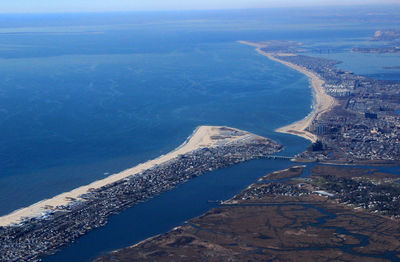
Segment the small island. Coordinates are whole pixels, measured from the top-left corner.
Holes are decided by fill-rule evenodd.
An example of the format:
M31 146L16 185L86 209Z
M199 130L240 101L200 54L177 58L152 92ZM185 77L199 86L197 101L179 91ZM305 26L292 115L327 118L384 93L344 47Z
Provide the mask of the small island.
M372 41L392 41L400 38L400 30L377 30L374 34Z
M400 43L397 41L400 37L400 31L398 30L379 30L374 33L373 39L372 37L371 41L380 42L386 42L381 46L374 46L376 45L369 47L356 47L352 49L353 52L366 53L384 54L387 53L391 54L392 53L399 53L400 51Z
M306 167L305 165L300 165L302 166L293 166L287 169L276 171L269 174L259 179L259 181L272 180L278 180L289 179L300 176L303 172Z

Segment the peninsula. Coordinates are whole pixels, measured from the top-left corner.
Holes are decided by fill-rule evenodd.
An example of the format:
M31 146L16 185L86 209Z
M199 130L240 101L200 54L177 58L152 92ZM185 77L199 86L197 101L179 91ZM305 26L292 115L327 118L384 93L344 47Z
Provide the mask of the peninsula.
M248 132L229 127L217 126L200 126L194 132L181 146L168 154L92 183L43 201L26 208L21 209L0 218L0 261L36 261L39 257L53 252L60 247L74 240L92 229L105 225L109 216L120 212L133 205L165 192L190 179L210 171L253 159L267 157L280 150L282 146L273 141Z

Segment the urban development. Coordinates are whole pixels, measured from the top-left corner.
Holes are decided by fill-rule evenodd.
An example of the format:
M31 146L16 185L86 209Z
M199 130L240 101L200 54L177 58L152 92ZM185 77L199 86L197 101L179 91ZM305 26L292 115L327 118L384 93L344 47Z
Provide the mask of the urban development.
M339 69L339 61L299 53L308 49L295 42L287 41L252 42L240 41L245 44L257 47L258 52L299 71L310 77L315 92L317 109L308 118L276 131L303 136L313 142L307 150L295 156L294 162L315 162L300 166L294 166L287 169L270 173L228 201L222 201L220 206L168 232L98 258L95 262L170 261L370 261L400 261L400 187L396 167L400 159L400 81L377 80ZM398 51L398 42L378 48L353 48L353 52L385 53ZM399 31L377 31L372 41L394 40L400 38ZM380 165L391 165L395 167L389 173ZM363 167L348 167L362 163ZM321 106L321 101L330 103ZM344 163L347 167L335 165Z
M338 261L397 261L400 256L400 226L397 219L400 217L398 201L400 195L397 175L382 173L375 169L316 165L306 173L306 166L296 166L269 174L218 207L168 232L126 248L111 253L98 258L95 262L172 261Z
M268 175L219 207L198 218L193 219L177 229L129 248L102 257L97 261L154 261L169 261L174 258L201 259L205 261L210 259L247 261L252 260L291 260L311 258L334 260L381 259L395 260L400 258L400 234L389 234L390 229L399 232L400 205L399 180L397 175L380 172L375 169L343 168L312 163L309 177L303 176L307 166L297 166ZM207 172L257 158L278 157L273 155L283 147L271 140L232 129L221 127L222 134L241 138L208 146L200 147L136 174L98 188L94 188L68 204L51 209L42 216L27 218L17 224L0 227L0 261L36 261L91 230L106 224L109 216L120 212L133 205L165 192L184 182ZM313 116L303 131L313 143L307 150L295 156L293 160L299 162L318 162L334 164L396 164L400 159L400 82L374 79L352 73L338 68L339 61L313 56L298 54L299 43L288 41L271 41L258 43L244 42L258 47L258 51L265 53L272 59L300 68L317 76L322 82L323 93L333 100L332 106ZM376 42L382 38L397 39L400 35L397 31L385 31L374 34ZM374 52L377 50L353 49L354 52ZM217 140L222 138L214 135L211 139ZM296 236L295 240L286 236Z
M335 161L345 163L357 162L382 163L388 163L400 160L400 81L378 80L359 75L337 68L339 61L299 54L295 54L299 43L291 42L272 41L264 43L262 50L280 61L289 62L315 74L324 82L323 87L325 92L336 100L332 109L314 118L307 130L317 136L319 141L308 151L297 156L297 160L306 160Z
M53 253L62 246L69 243L90 230L105 225L109 216L118 213L135 204L153 197L173 188L179 184L209 171L229 166L252 159L267 157L280 150L282 146L271 140L250 134L226 128L220 128L223 132L240 139L227 143L222 143L214 147L203 147L186 153L143 172L107 185L81 196L79 200L72 201L69 205L62 206L52 209L43 216L27 219L16 225L0 227L0 261L38 261L42 255ZM210 137L217 140L222 137Z

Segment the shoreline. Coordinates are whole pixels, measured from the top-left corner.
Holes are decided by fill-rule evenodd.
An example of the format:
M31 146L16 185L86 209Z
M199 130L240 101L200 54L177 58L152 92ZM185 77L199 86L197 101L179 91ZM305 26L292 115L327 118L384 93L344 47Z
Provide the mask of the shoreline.
M255 182L219 205L193 218L188 219L181 225L165 232L148 238L135 244L100 255L94 262L130 261L134 258L141 261L163 261L178 260L183 257L193 261L205 261L211 256L217 261L240 260L249 259L249 254L248 250L258 250L262 247L266 247L264 252L257 252L257 256L250 257L251 260L266 261L274 257L281 260L284 255L284 261L296 261L299 256L299 241L295 238L299 236L303 246L307 246L305 253L300 261L308 261L310 257L320 257L324 256L327 261L331 258L338 258L336 251L328 250L324 253L319 250L313 255L314 250L329 241L336 245L340 242L345 249L349 244L345 241L341 241L348 235L344 234L337 238L337 231L333 231L328 228L320 228L326 221L318 225L314 224L316 220L327 213L331 213L329 223L344 230L357 232L366 231L369 227L378 229L365 235L366 241L365 252L360 251L359 256L368 257L369 246L377 246L377 234L385 237L389 236L388 243L395 241L394 248L398 246L397 236L391 236L393 226L400 227L394 217L386 215L375 207L363 207L362 201L356 200L352 203L341 203L347 192L352 192L351 187L346 187L353 182L352 178L362 177L371 183L368 188L377 195L385 195L376 183L376 179L391 181L388 186L393 187L395 182L398 178L393 174L387 174L377 170L371 173L369 169L359 168L353 170L345 171L341 168L333 167L323 167L310 173L308 180L299 179L304 173L304 166L294 166L287 169L279 170L268 174L260 178L261 183ZM377 255L387 258L387 252L391 247L379 247L371 257ZM282 174L286 176L285 180L271 181L269 177L275 174ZM344 261L358 261L357 258L343 257ZM286 172L292 168L298 169L290 175ZM299 227L298 217L306 221ZM325 183L319 183L320 179L329 177ZM290 223L282 223L282 219L291 219ZM290 245L292 255L286 256L287 252ZM338 187L346 193L340 193L334 190ZM388 201L376 200L381 203L390 202L391 197ZM342 217L347 219L344 225ZM320 234L321 230L325 230L325 234ZM216 237L216 232L223 236ZM345 177L349 180L338 180ZM240 243L235 246L231 243ZM394 225L388 227L387 223Z
M314 101L313 110L303 119L282 127L276 129L275 131L281 133L290 134L302 137L312 142L313 143L317 141L318 137L314 134L306 130L311 126L311 125L314 120L319 118L323 114L331 110L336 104L336 100L325 92L323 85L325 82L314 73L309 71L305 68L280 59L275 57L275 55L290 56L295 56L295 54L289 54L269 53L262 50L262 48L266 46L262 42L258 43L244 41L238 41L239 43L251 46L256 47L256 51L260 54L267 57L273 61L278 62L299 72L307 76L310 80L313 91Z
M250 135L250 133L236 129L219 126L198 126L193 132L182 144L170 152L148 161L137 165L133 167L111 175L103 179L95 181L87 185L81 186L70 191L62 193L51 198L42 200L29 206L18 209L6 215L0 216L0 226L8 226L19 223L26 218L40 217L46 214L47 212L57 210L57 206L65 206L77 201L85 201L85 199L81 196L90 193L92 189L97 189L115 182L125 179L130 176L139 174L144 171L165 163L189 152L193 152L199 149L207 147L209 148L216 147L221 143L229 144L238 140L239 139L244 139ZM236 137L224 137L224 133L227 129L234 130L241 134Z
M69 192L69 195L83 189L87 194L79 195L79 199L61 198L66 194L62 194L52 199L41 202L35 205L43 207L35 210L45 212L31 219L21 217L21 212L31 212L30 215L35 215L33 207L23 209L7 217L21 222L0 228L1 232L0 261L35 261L56 252L61 248L72 243L80 237L97 228L106 226L111 216L119 214L136 205L175 189L182 184L212 171L236 165L251 160L269 158L281 150L283 146L272 140L249 132L224 126L200 126L184 145L165 155L134 168L138 173L124 171L107 179L95 182L100 188L89 188L85 186ZM72 202L65 206L45 206L51 202L59 199ZM109 183L115 176L120 180ZM205 197L208 197L208 189L204 188ZM208 202L204 201L204 206L209 206ZM216 185L215 190L219 190L220 186ZM7 222L4 216L2 222ZM137 170L140 166L143 171Z
M117 173L100 180L97 180L87 185L84 185L67 192L62 193L51 198L41 200L27 207L23 207L0 217L0 226L6 226L19 223L24 219L42 216L50 211L57 210L57 206L65 206L77 201L85 201L81 196L87 194L93 189L97 189L115 182L140 173L146 170L167 162L175 158L180 155L206 147L215 147L216 144L211 137L220 135L217 130L225 127L215 126L199 126L193 132L184 142L172 151L166 154ZM322 86L324 82L313 73L301 67L277 58L273 54L262 51L265 44L242 41L240 43L256 47L256 51L272 60L283 64L304 74L311 79L312 87L314 90L315 104L312 111L308 116L301 120L274 130L277 132L290 134L299 136L314 142L317 140L317 136L311 133L306 130L311 124L313 120L317 118L323 113L331 109L335 105L335 100L326 94ZM281 54L284 55L292 55L290 54Z

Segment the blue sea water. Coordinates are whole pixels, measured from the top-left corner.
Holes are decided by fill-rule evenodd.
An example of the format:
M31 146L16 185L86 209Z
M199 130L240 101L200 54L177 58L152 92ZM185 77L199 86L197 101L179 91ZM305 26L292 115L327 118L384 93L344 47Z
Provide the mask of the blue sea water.
M237 40L250 40L287 39L308 42L337 42L365 38L388 22L366 26L336 18L316 17L279 10L270 11L260 10L211 12L98 14L30 16L0 15L0 214L6 214L14 210L91 182L168 152L182 143L198 125L226 125L250 131L276 140L285 146L284 155L292 155L303 150L309 143L301 138L275 133L274 129L305 117L311 111L312 97L308 79L301 74L256 53L253 48L239 44ZM291 165L286 161L257 160L209 173L145 203L136 206L112 218L106 227L93 231L46 261L87 261L104 252L129 245L158 233L164 232L192 217L200 214L213 206L207 200L229 198L264 174Z
M296 110L300 105L309 105L312 99L306 78L300 74L255 53L252 48L234 42L228 43L201 44L189 51L174 50L170 53L160 54L68 55L55 57L7 59L0 62L0 70L4 77L0 80L3 90L1 100L2 167L4 171L1 176L0 209L3 214L17 208L103 177L105 173L112 173L137 164L167 152L179 145L199 125L225 125L232 126L277 139L273 130L285 123L289 123L306 115L311 109L307 106L301 111ZM280 111L282 103L286 106Z

